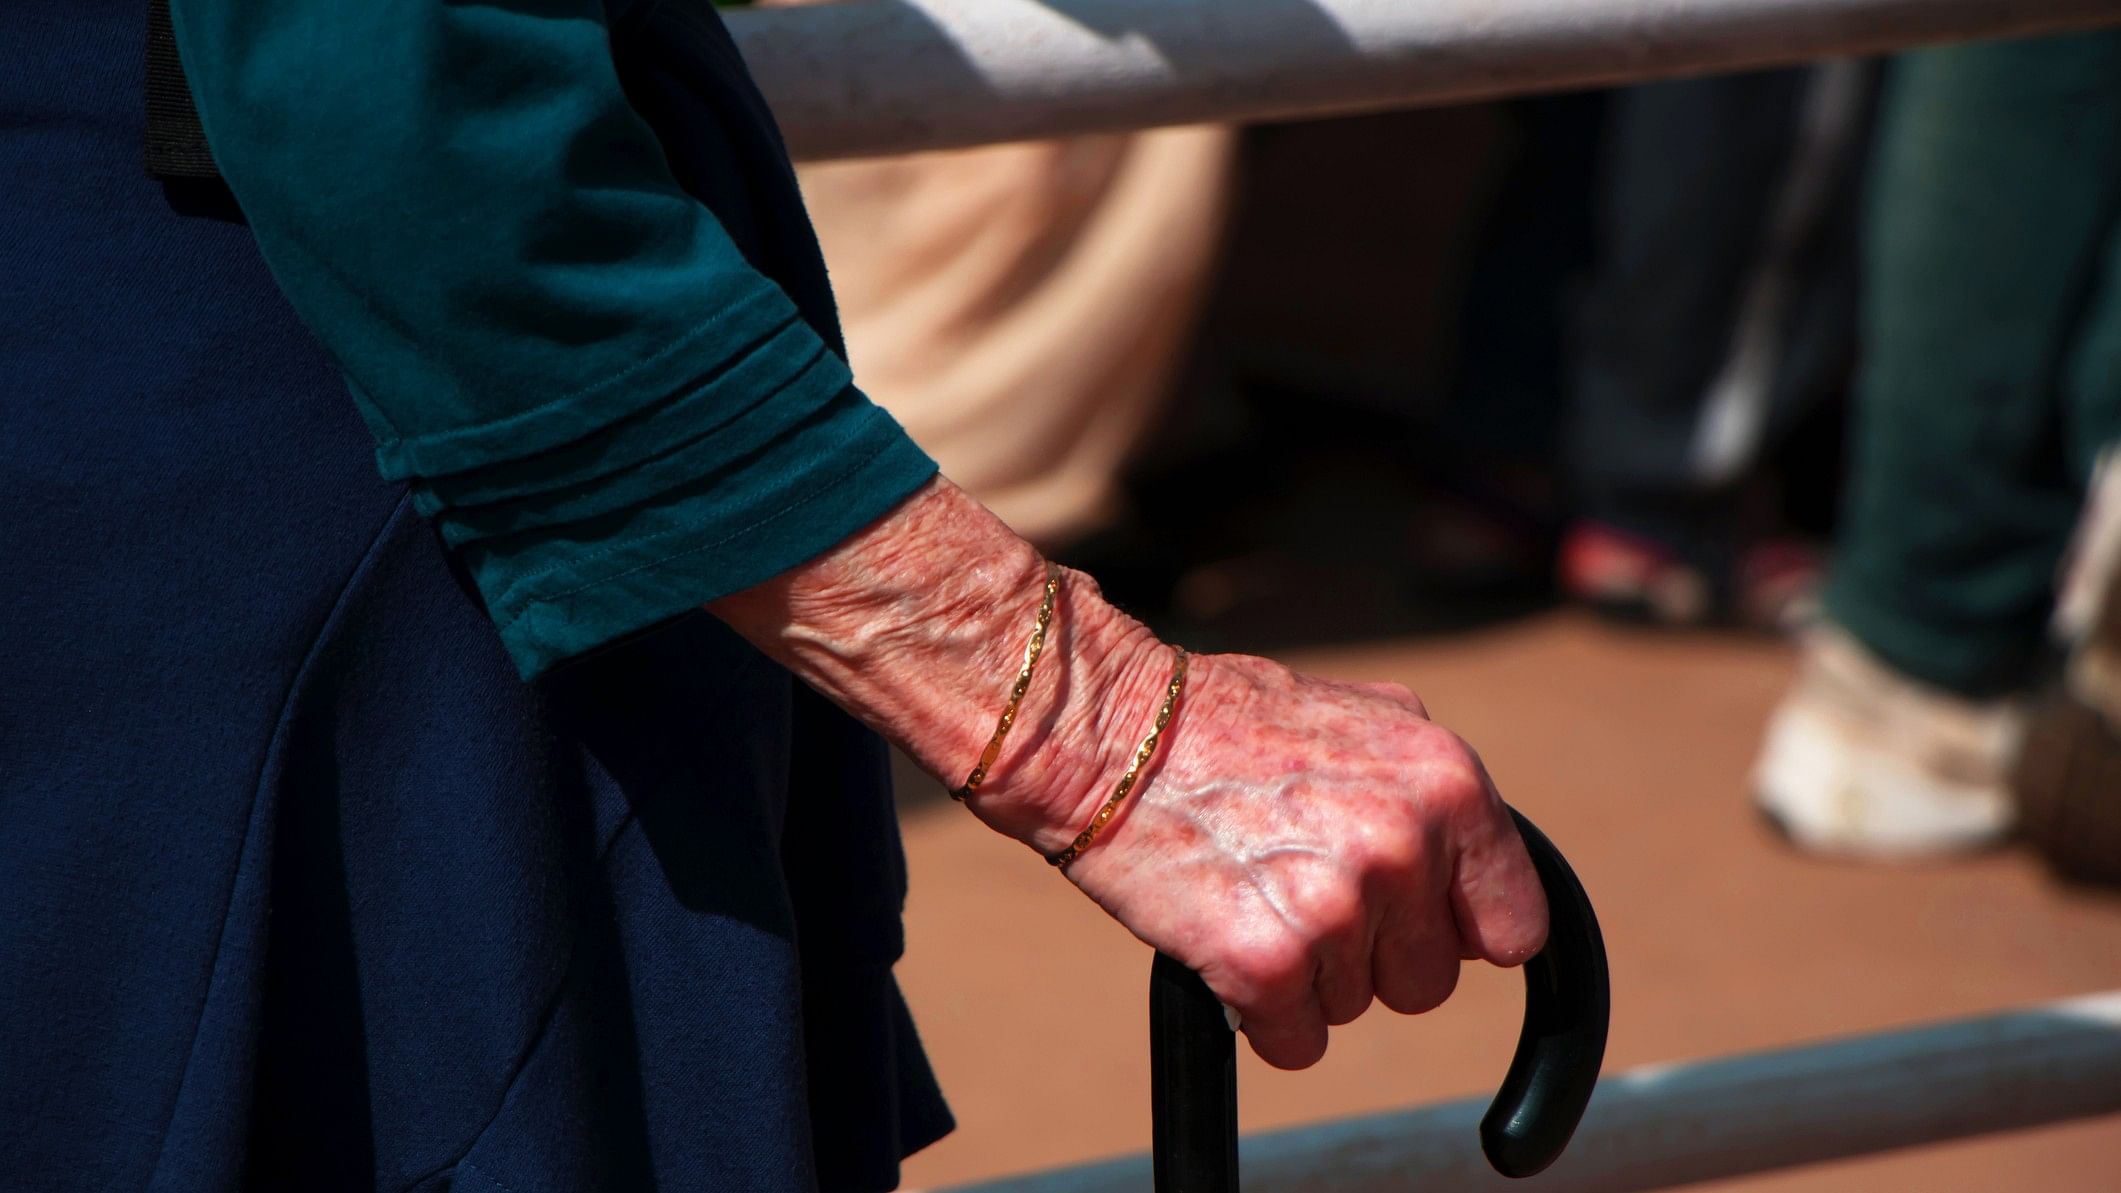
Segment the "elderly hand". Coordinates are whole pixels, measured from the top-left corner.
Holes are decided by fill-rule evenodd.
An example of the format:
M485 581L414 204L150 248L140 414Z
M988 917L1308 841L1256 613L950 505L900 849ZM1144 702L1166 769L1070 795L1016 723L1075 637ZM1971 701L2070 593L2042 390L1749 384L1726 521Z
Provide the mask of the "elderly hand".
M1514 966L1536 953L1546 938L1545 903L1524 846L1475 753L1458 736L1428 720L1420 700L1397 685L1350 685L1311 678L1264 659L1221 654L1193 659L1185 696L1165 738L1160 765L1093 845L1069 867L1070 877L1135 934L1191 965L1242 1018L1242 1029L1261 1058L1282 1068L1304 1068L1324 1055L1328 1027L1355 1020L1375 998L1401 1014L1432 1010L1453 992L1462 957ZM1121 703L1147 718L1157 694L1126 692ZM1108 794L1100 788L1085 803L1093 810Z
M1326 1051L1327 1027L1354 1020L1374 998L1405 1014L1433 1009L1451 993L1464 957L1513 966L1535 954L1546 938L1546 904L1526 851L1477 756L1459 737L1430 721L1419 699L1398 685L1352 685L1306 677L1263 658L1196 655L1177 711L1132 797L1066 874L1139 937L1191 965L1242 1018L1242 1029L1265 1061L1289 1069L1313 1064ZM709 606L773 656L900 745L949 785L959 784L984 745L1020 660L1042 574L1037 554L946 481L938 483L818 562ZM1071 573L1063 585L1052 637L994 773L967 803L985 822L1051 856L1068 843L1104 802L1153 718L1169 676L1173 650L1103 600L1090 578Z

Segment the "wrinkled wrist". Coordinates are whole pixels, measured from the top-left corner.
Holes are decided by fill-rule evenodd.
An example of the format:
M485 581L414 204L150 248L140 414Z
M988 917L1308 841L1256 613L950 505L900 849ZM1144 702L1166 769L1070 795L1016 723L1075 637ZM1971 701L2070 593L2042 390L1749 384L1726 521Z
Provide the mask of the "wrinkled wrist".
M1105 798L1148 725L1154 701L1169 679L1170 651L1146 627L1107 603L1093 580L1081 572L1065 571L1054 623L1054 657L1042 663L996 769L967 804L991 826L1049 855L1072 839Z
M991 737L1021 663L1043 588L1044 565L1037 552L963 492L939 480L814 562L708 606L747 638L835 702L900 746L947 788L963 782ZM1089 576L1064 570L1046 648L995 765L966 803L991 827L1050 853L1072 838L1138 739L1149 702L1165 681L1170 654L1146 627L1108 604Z

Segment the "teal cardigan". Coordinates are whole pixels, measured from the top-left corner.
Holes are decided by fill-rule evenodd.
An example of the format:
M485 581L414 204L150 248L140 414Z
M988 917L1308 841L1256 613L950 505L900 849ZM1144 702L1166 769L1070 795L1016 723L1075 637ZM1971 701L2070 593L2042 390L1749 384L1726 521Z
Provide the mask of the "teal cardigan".
M905 497L933 475L935 465L853 385L815 246L773 125L729 47L726 80L680 98L622 76L612 45L645 10L706 0L507 0L477 5L413 0L172 0L176 38L212 152L288 301L336 361L375 440L382 474L405 483L470 574L520 671L526 675L810 560Z

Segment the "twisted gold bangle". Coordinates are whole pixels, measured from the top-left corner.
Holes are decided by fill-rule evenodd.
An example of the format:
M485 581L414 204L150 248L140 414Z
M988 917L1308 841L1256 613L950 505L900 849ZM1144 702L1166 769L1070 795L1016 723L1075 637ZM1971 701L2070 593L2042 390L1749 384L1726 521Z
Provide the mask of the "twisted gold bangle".
M1026 646L1022 664L996 728L975 766L963 784L949 791L950 797L962 803L979 787L998 758L1005 739L1009 733L1032 678L1035 666L1042 652L1055 606L1060 579L1060 569L1052 562L1047 560L1042 601L1037 611L1034 628Z
M1116 785L1111 796L1069 846L1047 859L1056 868L1064 868L1087 848L1133 790L1143 768L1156 751L1161 735L1171 720L1187 676L1188 655L1184 647L1175 647L1175 659L1173 669L1152 727L1137 749L1129 766Z

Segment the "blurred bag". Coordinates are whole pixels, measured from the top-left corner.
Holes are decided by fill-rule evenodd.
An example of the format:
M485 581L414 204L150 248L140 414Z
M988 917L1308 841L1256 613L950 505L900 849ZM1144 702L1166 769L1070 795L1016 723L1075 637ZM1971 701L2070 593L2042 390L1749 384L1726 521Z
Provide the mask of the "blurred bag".
M1049 547L1094 528L1114 510L1119 472L1162 410L1205 294L1227 204L1234 135L1224 128L1181 128L802 166L798 175L831 272L855 374L864 391L893 414L951 477L1024 535Z
M1025 536L1050 549L1096 528L1117 510L1119 473L1163 409L1207 289L1228 206L1235 139L1229 127L1187 127L799 166L799 180L830 271L854 373L863 391L894 415L949 476Z
M2054 621L2056 635L2068 650L2062 681L2033 714L2012 783L2021 808L2021 833L2061 876L2078 881L2121 886L2121 448L2110 448L2100 460L2067 564Z

